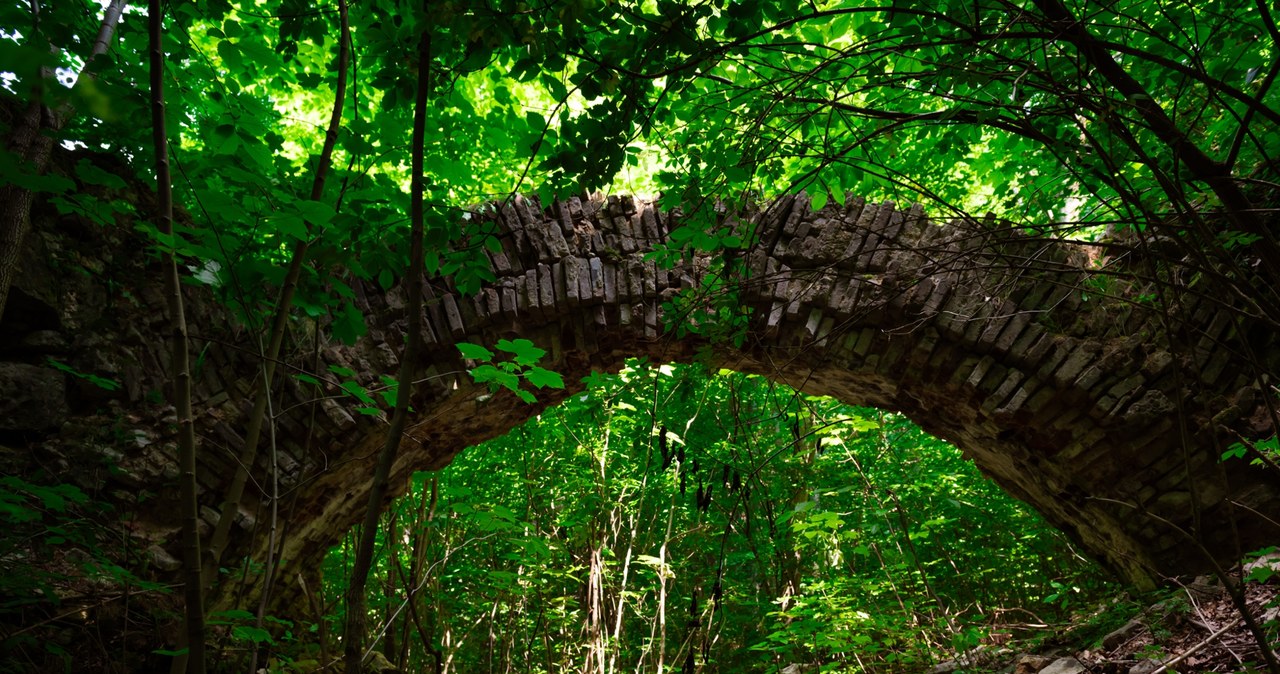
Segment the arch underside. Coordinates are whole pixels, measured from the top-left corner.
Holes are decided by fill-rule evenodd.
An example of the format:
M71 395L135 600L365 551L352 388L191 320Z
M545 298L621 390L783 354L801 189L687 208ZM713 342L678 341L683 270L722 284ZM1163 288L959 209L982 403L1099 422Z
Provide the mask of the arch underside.
M702 256L665 270L644 256L666 238L677 219L631 197L557 203L546 209L522 198L492 210L504 250L489 254L497 280L473 297L460 296L448 278L427 281L423 359L410 427L393 472L393 493L402 492L412 471L442 467L466 447L501 434L582 388L581 379L594 370L617 371L630 356L671 363L709 355L714 365L768 376L809 393L902 412L930 433L958 445L993 481L1031 505L1122 578L1145 587L1165 576L1205 572L1209 553L1224 561L1280 539L1280 485L1264 470L1218 459L1237 432L1254 437L1274 432L1263 419L1256 377L1232 342L1248 330L1222 301L1181 297L1172 316L1193 339L1173 350L1157 315L1132 299L1150 291L1116 276L1096 277L1085 250L1072 244L1031 239L997 222L930 222L920 210L852 200L814 212L801 194L728 223L759 242L721 266ZM283 390L279 463L286 488L283 579L314 573L323 554L363 513L376 454L387 424L349 411L337 398L321 399L291 379ZM249 358L215 344L209 359L237 376L197 388L206 409L202 504L209 519L232 472L243 399L255 372ZM455 342L486 344L512 337L525 337L549 352L544 366L562 373L567 389L539 391L537 405L469 383ZM371 331L354 346L329 345L321 350L322 364L351 368L366 385L395 370L407 319L401 286L386 293L364 285L356 290ZM692 334L678 340L663 324L678 309L717 306L716 301L747 309L738 347ZM250 531L264 501L251 497L242 507L240 527ZM726 268L717 293L698 294L711 270ZM296 601L298 584L283 581L280 602ZM234 551L265 558L263 541ZM1274 337L1254 350L1276 351Z

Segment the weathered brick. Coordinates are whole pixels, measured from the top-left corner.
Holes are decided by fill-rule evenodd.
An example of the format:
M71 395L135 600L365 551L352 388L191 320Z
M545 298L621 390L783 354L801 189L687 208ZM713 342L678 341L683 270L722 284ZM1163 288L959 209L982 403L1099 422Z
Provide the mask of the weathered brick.
M447 294L442 297L442 303L450 331L452 335L455 339L459 339L465 335L465 329L457 302L452 294Z
M574 265L576 269L576 275L578 282L578 293L581 303L587 306L590 306L596 303L597 299L594 290L594 281L591 275L591 267L589 258L578 257L574 259Z
M503 284L500 295L500 310L503 318L509 321L514 320L518 314L517 301L516 285L514 281L510 279L506 279Z
M1091 344L1082 342L1077 344L1062 360L1060 365L1052 372L1051 378L1059 387L1064 387L1073 381L1092 361L1097 349Z
M1024 377L1023 372L1004 370L1002 380L990 395L986 396L980 406L983 411L989 414L993 413L1009 400L1017 389Z

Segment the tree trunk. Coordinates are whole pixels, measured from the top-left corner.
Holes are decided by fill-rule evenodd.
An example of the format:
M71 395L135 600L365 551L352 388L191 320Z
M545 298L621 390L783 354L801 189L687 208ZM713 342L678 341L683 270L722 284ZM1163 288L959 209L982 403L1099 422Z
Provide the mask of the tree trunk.
M204 638L205 632L201 577L200 543L198 517L195 440L191 398L191 386L188 339L176 254L170 249L166 260L165 283L170 323L173 384L172 399L178 423L178 460L182 532L185 636L187 644L186 668L194 674L202 674L205 670ZM163 16L160 0L148 0L150 88L153 142L157 187L159 229L167 236L172 236L173 226L172 186L168 158L163 81L164 77Z
M267 347L261 354L261 379L245 433L245 440L237 462L237 471L225 493L219 515L205 553L203 574L206 587L211 586L217 577L218 567L229 541L231 526L235 519L249 475L248 470L256 461L257 448L268 409L271 386L293 298L309 246L305 238L295 245L274 309ZM350 30L346 0L339 0L340 33L338 71L334 101L322 151L319 157L310 197L314 202L321 199L336 142L344 105L350 52Z
M407 342L401 358L395 409L386 440L376 465L363 526L347 591L347 620L344 635L344 658L347 672L358 672L363 657L364 617L363 609L366 581L371 566L379 513L388 488L389 475L405 429L413 379L414 364L417 359L421 336L424 218L424 188L423 173L427 99L431 61L431 36L428 27L423 26L418 48L418 75L413 126L411 192L411 238L410 267L403 282L407 285L407 308L409 319Z
M47 166L54 142L53 132L58 131L74 115L75 109L66 103L54 111L43 105L39 92L44 83L54 77L49 68L41 68L38 80L36 100L32 101L10 135L8 149L36 175L42 174ZM30 227L30 214L34 196L30 190L11 184L0 187L0 320L3 319L9 291L14 280L23 242ZM104 9L104 14L95 41L80 76L91 77L86 69L95 57L105 53L124 8L124 0L112 0Z

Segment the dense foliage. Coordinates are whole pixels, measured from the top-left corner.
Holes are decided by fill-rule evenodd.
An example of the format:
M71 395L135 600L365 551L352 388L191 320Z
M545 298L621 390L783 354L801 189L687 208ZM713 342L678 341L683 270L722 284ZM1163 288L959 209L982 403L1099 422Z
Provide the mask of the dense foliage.
M273 297L259 292L282 281L281 253L300 239L312 243L296 303L307 314L333 313L335 334L348 337L362 330L344 285L319 272L338 263L356 276L391 283L406 267L406 249L394 245L405 223L407 150L416 72L430 67L431 106L427 131L428 271L452 272L465 284L487 274L479 256L442 253L442 243L469 234L477 252L487 234L468 227L455 210L523 190L549 196L612 186L659 190L695 215L715 200L759 199L807 187L819 203L846 195L928 201L951 212L998 215L1068 237L1088 226L1169 228L1175 244L1198 251L1196 264L1230 277L1231 250L1252 243L1270 260L1276 244L1250 197L1270 187L1277 148L1276 25L1266 5L1237 2L1062 4L1060 0L945 2L925 9L779 1L618 3L575 0L551 3L367 3L351 11L351 79L327 188L311 199L312 178L333 99L340 40L337 9L286 2L242 8L228 2L171 4L165 44L179 202L194 214L196 225L177 243L207 282L215 282L250 318ZM148 131L135 123L146 102L137 65L146 37L136 13L126 10L114 44L71 89L53 83L39 67L55 67L67 83L87 54L95 13L76 3L58 3L33 17L27 2L3 6L4 61L13 64L5 96L26 101L34 94L72 114L58 135L147 165ZM21 162L5 161L6 178L59 194L67 183L21 177ZM109 216L114 206L63 193L61 207ZM411 48L424 29L432 35L431 64L418 64ZM1262 309L1275 304L1272 287L1250 287ZM712 250L726 243L712 231L691 243ZM1228 228L1198 215L1222 210ZM1174 229L1169 213L1190 216Z
M1012 635L1025 636L1105 590L1097 569L1075 554L1062 536L982 477L954 448L929 436L899 416L815 398L752 376L635 363L618 375L597 377L589 390L503 437L472 448L439 474L418 473L411 492L383 514L379 524L379 554L368 604L382 640L376 648L407 671L655 671L696 665L715 671L776 671L790 664L825 666L831 671L904 671L926 669L946 654ZM339 596L351 557L345 544L331 551L325 570L331 599Z
M469 291L492 277L483 249L498 242L467 210L525 191L550 199L592 189L641 189L683 207L687 224L664 257L741 248L751 242L721 227L714 209L807 188L816 207L847 195L927 202L932 213L1004 218L1041 237L1103 239L1112 253L1142 252L1153 305L1166 309L1184 292L1226 303L1265 326L1280 326L1280 250L1272 213L1280 135L1280 34L1272 8L1260 1L945 0L933 3L773 0L453 0L308 3L299 0L168 2L149 31L142 9L119 2L4 0L0 13L0 317L34 201L105 224L134 217L157 253L176 256L184 282L206 286L236 315L269 383L282 350L314 347L305 339L353 341L367 330L351 289L359 281L393 287L415 263ZM984 482L952 451L897 417L803 396L753 379L637 365L507 437L470 453L448 473L418 477L414 492L381 517L368 600L389 658L422 667L607 671L709 663L729 669L811 662L858 670L929 663L934 647L966 648L1005 619L997 610L1070 600L1087 572L1063 541ZM310 621L264 615L260 605L209 616L223 650L268 643L273 667L336 649L341 587L361 587L367 568L343 578L352 549L336 552ZM29 476L0 483L0 503L21 540L55 547L74 540L90 552L83 566L139 584L104 548L101 530L65 527L94 503L66 485ZM171 161L177 218L169 232L147 199L102 197L162 178ZM205 552L204 583L213 582L240 495L232 493ZM241 466L254 465L270 386L258 386ZM38 573L5 586L22 596L0 608L20 612L55 581ZM71 179L46 170L56 144L86 152ZM347 647L378 633L348 622ZM426 244L411 256L410 223ZM530 370L541 382L556 383L554 372ZM177 638L163 656L188 653Z

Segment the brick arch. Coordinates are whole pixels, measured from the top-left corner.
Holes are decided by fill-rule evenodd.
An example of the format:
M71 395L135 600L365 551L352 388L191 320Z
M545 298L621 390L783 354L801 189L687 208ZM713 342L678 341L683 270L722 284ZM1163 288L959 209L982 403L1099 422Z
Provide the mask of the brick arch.
M1210 565L1201 546L1223 562L1280 537L1280 483L1267 471L1217 459L1235 433L1269 434L1253 372L1238 354L1237 335L1251 334L1230 308L1218 300L1183 298L1172 308L1180 349L1171 352L1161 320L1138 299L1151 291L1123 277L1098 275L1086 248L1024 236L997 222L932 222L917 205L906 209L854 199L815 211L801 194L725 223L760 240L734 260L727 284L750 313L741 347L710 346L719 366L768 376L814 394L902 412L933 434L954 443L1002 488L1032 505L1105 565L1132 583L1147 587L1163 576L1202 572ZM560 201L546 209L522 198L490 210L503 250L488 253L497 280L472 298L459 295L447 278L428 282L421 375L408 434L392 474L393 492L402 492L412 471L442 467L466 447L503 433L582 388L579 380L593 370L617 370L627 357L646 356L656 362L686 361L707 344L696 336L678 340L662 329L662 303L698 286L710 268L708 258L695 258L666 271L644 256L666 238L677 219L638 199ZM365 507L372 467L387 426L326 398L316 407L316 437L306 441L311 393L291 380L283 394L280 444L285 488L284 579L313 572L325 550L356 522ZM537 406L469 384L455 342L486 344L516 335L549 350L547 367L562 372L569 388L542 392ZM395 370L406 318L403 294L358 287L357 300L372 329L356 346L323 348L322 363L355 369L366 383ZM205 505L213 506L232 470L225 451L204 451ZM224 393L208 391L215 437L232 448L237 438L224 422L236 412ZM280 602L296 601L297 583L283 582ZM1254 351L1276 352L1275 337L1268 333ZM224 388L246 390L250 369ZM259 503L243 505L244 523L253 522ZM261 544L245 553L265 557Z

